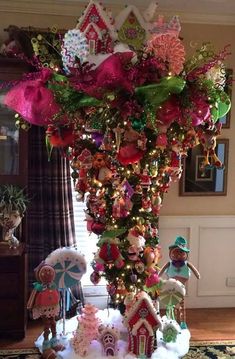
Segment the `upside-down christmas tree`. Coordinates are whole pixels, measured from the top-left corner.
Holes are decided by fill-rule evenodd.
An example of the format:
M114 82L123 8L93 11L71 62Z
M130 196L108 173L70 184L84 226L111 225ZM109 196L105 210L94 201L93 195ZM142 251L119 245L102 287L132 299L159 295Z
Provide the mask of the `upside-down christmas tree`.
M177 18L166 24L161 16L152 26L149 37L144 43L141 50L134 51L126 45L114 43L117 38L112 19L105 12L100 4L91 1L76 29L67 32L62 42L57 41L42 57L46 42L42 34L33 40L35 55L32 61L38 71L28 75L8 92L4 102L14 110L28 123L45 127L48 148L56 147L71 160L72 173L78 200L86 201L86 218L88 231L97 233L99 249L92 264L94 271L91 276L92 283L97 284L103 275L106 279L108 292L115 304L122 304L128 293L143 290L148 291L153 299L157 297L159 290L157 263L160 255L158 233L158 218L164 195L172 182L180 178L182 171L182 157L187 155L187 150L202 144L205 157L202 166L202 170L210 166L222 169L223 165L215 154L216 138L220 132L219 118L225 115L230 109L230 101L224 89L226 78L223 62L228 53L227 47L218 54L214 53L210 44L205 44L186 62L184 45L179 37L180 26ZM133 28L129 31L125 28L126 36L138 37ZM59 50L61 57L56 56Z

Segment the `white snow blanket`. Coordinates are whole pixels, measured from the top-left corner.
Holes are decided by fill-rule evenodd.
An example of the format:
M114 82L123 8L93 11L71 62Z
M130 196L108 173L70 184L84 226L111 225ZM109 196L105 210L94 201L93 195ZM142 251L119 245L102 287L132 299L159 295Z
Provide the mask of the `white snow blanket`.
M163 334L159 329L157 332L157 349L152 353L151 359L179 359L188 353L189 347L190 333L188 329L182 329L178 335L175 343L165 343L163 340ZM97 315L101 320L103 324L113 324L120 332L120 336L121 340L118 341L118 355L114 357L109 357L115 359L136 359L136 356L127 352L128 348L127 337L127 329L123 326L122 319L119 311L112 309L106 309L98 311ZM85 359L75 353L70 343L70 339L73 337L73 333L76 331L78 322L76 317L66 321L66 336L63 338L62 331L62 321L58 322L57 332L58 336L65 347L65 350L57 353L58 359ZM107 357L102 355L102 346L98 341L94 340L91 344L89 350L89 354L84 358L89 359L106 359ZM43 339L43 335L39 335L41 336L36 340L35 344L41 351ZM169 320L164 317L161 319L165 324Z

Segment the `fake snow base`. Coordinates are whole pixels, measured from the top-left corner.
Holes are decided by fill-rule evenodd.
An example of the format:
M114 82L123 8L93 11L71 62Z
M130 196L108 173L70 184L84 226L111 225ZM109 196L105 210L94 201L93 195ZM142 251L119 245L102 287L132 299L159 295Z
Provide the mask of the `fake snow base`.
M183 329L178 335L175 343L165 343L162 338L164 336L160 330L157 331L157 349L152 353L151 359L179 359L188 353L189 347L190 333L188 329ZM122 317L118 310L108 309L97 312L97 315L101 320L104 325L111 324L120 331L121 336L121 340L118 341L118 356L112 356L113 359L136 359L136 356L127 352L128 348L127 337L127 331L122 322ZM58 359L85 359L74 352L74 351L70 344L70 340L73 336L73 332L76 331L78 322L76 317L66 321L66 337L61 336L61 342L65 345L65 350L57 353ZM94 340L91 344L89 350L89 354L84 358L88 359L104 359L108 357L102 354L102 346L98 341ZM40 335L35 344L41 352L43 339L43 335ZM59 321L57 329L57 333L62 333L62 321ZM166 318L161 318L165 321L166 321Z

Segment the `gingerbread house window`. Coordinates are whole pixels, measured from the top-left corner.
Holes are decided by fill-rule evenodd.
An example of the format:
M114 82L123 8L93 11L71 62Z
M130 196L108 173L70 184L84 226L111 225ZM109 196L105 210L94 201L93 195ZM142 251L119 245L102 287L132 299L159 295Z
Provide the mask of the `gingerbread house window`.
M89 43L89 52L91 55L95 54L96 48L96 44L95 40L91 40L90 38Z
M103 339L103 340L105 344L106 345L110 344L114 344L114 337L110 334L106 334Z

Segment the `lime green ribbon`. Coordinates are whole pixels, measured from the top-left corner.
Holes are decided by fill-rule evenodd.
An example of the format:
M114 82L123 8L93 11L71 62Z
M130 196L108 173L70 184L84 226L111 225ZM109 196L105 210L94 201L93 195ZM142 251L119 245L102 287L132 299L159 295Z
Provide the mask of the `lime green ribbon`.
M171 94L180 94L184 88L185 84L185 80L180 77L174 77L171 76L160 79L162 80L158 83L149 85L138 87L134 90L140 103L156 108L160 106L164 102L168 99Z

